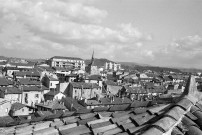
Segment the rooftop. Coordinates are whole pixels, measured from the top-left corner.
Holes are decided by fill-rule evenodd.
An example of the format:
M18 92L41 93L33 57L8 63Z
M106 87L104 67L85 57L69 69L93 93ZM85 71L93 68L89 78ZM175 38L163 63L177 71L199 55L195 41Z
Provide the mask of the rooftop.
M83 60L83 59L75 57L69 57L59 56L55 56L50 59L56 58L54 59L64 59L77 60Z
M24 133L35 134L39 133L44 134L49 132L62 135L71 134L105 134L110 135L114 134L121 135L138 134L145 135L202 135L202 122L202 96L196 88L195 81L193 76L188 79L185 91L180 97L176 98L174 103L157 105L151 105L152 102L136 102L130 105L126 105L122 104L109 107L97 107L93 109L86 109L82 108L79 110L72 112L65 112L47 116L45 118L43 117L32 120L28 123L19 125L10 118L4 117L0 118L1 121L0 126L6 125L11 127L6 127L2 128L0 132L3 134ZM37 119L41 121L36 123Z

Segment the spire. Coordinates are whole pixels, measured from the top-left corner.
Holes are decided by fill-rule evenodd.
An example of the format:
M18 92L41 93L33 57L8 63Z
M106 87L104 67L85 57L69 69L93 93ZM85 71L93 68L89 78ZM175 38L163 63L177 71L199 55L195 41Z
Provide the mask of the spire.
M94 61L94 49L93 51L91 61L91 67L93 65Z

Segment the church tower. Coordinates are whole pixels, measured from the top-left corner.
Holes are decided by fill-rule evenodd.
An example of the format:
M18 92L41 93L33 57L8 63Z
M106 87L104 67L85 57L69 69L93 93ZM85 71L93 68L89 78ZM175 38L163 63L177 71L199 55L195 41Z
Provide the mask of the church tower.
M86 72L90 74L89 75L99 74L99 72L97 66L95 64L94 53L94 49L93 51L91 61L86 68Z

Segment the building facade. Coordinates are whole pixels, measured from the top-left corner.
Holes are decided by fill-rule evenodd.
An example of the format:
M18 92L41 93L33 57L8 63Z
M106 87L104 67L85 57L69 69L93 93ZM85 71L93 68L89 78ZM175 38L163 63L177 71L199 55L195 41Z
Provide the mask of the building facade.
M116 71L121 69L121 64L120 64L113 62L106 62L104 68L105 66L105 70L111 70Z
M85 63L83 59L79 58L71 57L67 57L55 56L49 59L49 63L51 67L59 67L70 68L74 67L72 68L77 68L85 70Z

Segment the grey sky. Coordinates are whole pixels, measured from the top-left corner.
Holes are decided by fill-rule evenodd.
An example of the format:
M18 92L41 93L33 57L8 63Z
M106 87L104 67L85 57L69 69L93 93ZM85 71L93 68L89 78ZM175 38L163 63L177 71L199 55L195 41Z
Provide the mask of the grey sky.
M130 61L155 65L166 66L191 67L202 68L201 60L202 56L202 29L201 25L202 19L202 0L84 0L36 0L32 1L22 0L0 0L0 54L7 56L27 57L32 58L47 58L55 55L74 56L84 58L90 58L93 48L95 51L95 57L102 57L117 61Z

